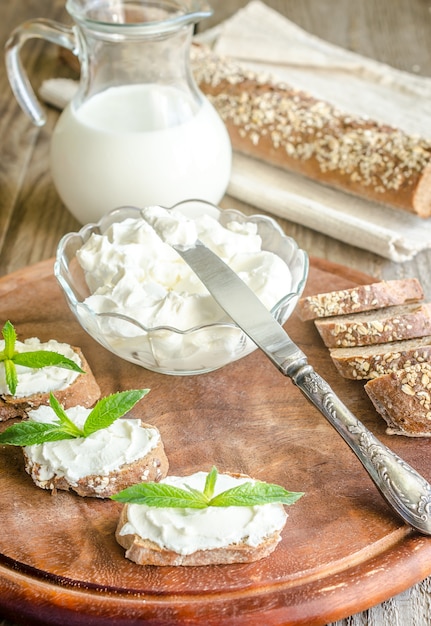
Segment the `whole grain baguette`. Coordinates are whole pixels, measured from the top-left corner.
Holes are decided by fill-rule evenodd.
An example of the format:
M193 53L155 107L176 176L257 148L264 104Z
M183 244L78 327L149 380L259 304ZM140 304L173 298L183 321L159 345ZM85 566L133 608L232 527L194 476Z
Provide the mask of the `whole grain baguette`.
M296 310L302 321L312 320L332 316L357 313L397 305L421 301L425 296L420 282L415 278L407 278L385 281L381 281L370 284L356 286L352 288L316 294L301 298L298 302Z
M57 475L47 480L43 479L43 469L40 464L33 462L27 452L25 447L22 448L25 464L25 469L38 487L54 492L58 490L73 491L80 496L87 497L107 498L116 493L134 484L146 481L159 481L167 475L169 465L161 437L157 444L146 456L126 464L106 475L89 475L79 479L76 483L71 483L65 476ZM141 421L141 427L155 429L155 427Z
M424 362L409 366L369 381L365 385L365 389L377 411L387 423L387 433L415 437L431 437L431 362Z
M180 554L174 551L159 547L155 542L142 538L135 534L120 535L120 531L127 522L127 504L125 504L121 512L115 536L119 544L126 550L125 555L128 559L140 565L173 566L198 566L254 562L267 556L274 550L280 540L280 534L276 531L263 542L257 546L250 546L245 543L231 544L225 547L208 550L199 550L187 555Z
M193 73L200 88L217 109L228 130L234 150L302 175L322 183L359 196L413 213L423 218L431 217L431 142L368 118L352 115L289 85L249 70L237 62L216 55L206 47L194 45L191 56Z
M330 349L330 355L334 364L338 371L344 378L358 380L368 380L384 375L402 368L431 360L431 335L425 337L368 346Z
M383 309L348 315L344 315L327 318L316 319L314 323L325 344L329 348L354 347L392 342L431 335L431 303L419 303L388 307Z
M80 348L76 347L72 347L73 351L77 354L80 360L80 366L84 373L78 375L76 379L66 388L54 391L53 394L62 405L66 409L72 406L79 405L86 407L90 407L99 399L101 394L99 386L93 374L89 365ZM25 397L16 397L9 395L0 395L0 422L13 418L25 418L29 410L35 409L42 405L48 405L50 392L42 392Z

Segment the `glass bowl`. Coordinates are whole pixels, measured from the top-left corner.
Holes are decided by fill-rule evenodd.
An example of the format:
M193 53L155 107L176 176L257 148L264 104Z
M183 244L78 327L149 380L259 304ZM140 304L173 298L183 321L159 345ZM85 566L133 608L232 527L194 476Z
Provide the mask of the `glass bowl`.
M93 233L102 234L113 224L131 217L137 218L141 217L140 209L133 207L121 207L104 216L98 223L85 225L79 232L69 233L62 238L58 246L54 270L55 276L64 292L70 308L85 331L105 348L121 358L156 372L173 375L189 375L205 373L220 368L249 354L256 349L255 344L229 319L182 330L169 326L146 327L138 321L120 313L97 313L86 304L85 300L90 294L83 271L77 259L77 252ZM286 294L271 308L271 313L279 323L284 324L291 314L304 288L308 274L308 258L305 252L299 248L293 239L285 235L277 223L271 218L259 215L247 216L236 210L219 209L213 205L203 201L189 200L176 205L168 210L179 211L192 219L204 212L216 219L223 225L233 221L242 223L251 222L257 224L257 231L262 240L262 249L271 251L283 259L289 267L292 279Z

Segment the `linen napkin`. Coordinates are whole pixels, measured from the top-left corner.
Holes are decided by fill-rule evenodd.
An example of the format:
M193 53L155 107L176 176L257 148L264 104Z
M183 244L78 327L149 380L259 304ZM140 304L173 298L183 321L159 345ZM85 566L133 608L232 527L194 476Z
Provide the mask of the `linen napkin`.
M346 111L387 123L411 133L430 136L431 102L431 80L398 70L326 42L308 33L258 0L253 0L230 18L216 27L197 35L195 39L212 47L217 54L232 57L254 70L264 71ZM235 152L228 194L259 209L294 222L397 262L410 261L419 251L431 248L431 219L425 220L409 213L347 194ZM42 84L40 92L41 97L58 108L63 108L75 92L76 83L65 79L51 79Z

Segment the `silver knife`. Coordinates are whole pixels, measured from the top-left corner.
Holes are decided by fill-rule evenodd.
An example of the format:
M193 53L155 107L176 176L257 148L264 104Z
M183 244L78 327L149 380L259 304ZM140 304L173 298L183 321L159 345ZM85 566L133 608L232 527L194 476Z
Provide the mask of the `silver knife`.
M307 357L292 340L254 293L229 266L201 242L197 240L193 246L171 245L197 275L224 311L267 356L282 374L289 377L308 399L328 420L354 452L387 502L404 521L422 533L431 535L431 485L409 465L381 442L361 423L341 401L326 382L307 361Z

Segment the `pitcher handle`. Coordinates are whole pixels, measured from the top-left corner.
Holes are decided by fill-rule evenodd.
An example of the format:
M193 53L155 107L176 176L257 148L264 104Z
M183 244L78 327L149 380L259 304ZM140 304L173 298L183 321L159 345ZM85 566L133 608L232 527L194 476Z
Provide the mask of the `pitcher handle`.
M22 47L26 41L32 38L43 39L67 49L77 56L79 52L78 38L75 28L66 26L51 20L41 19L33 19L25 22L16 28L11 34L5 46L6 69L11 88L20 106L24 112L36 126L43 126L46 121L46 117L21 62L20 53Z

